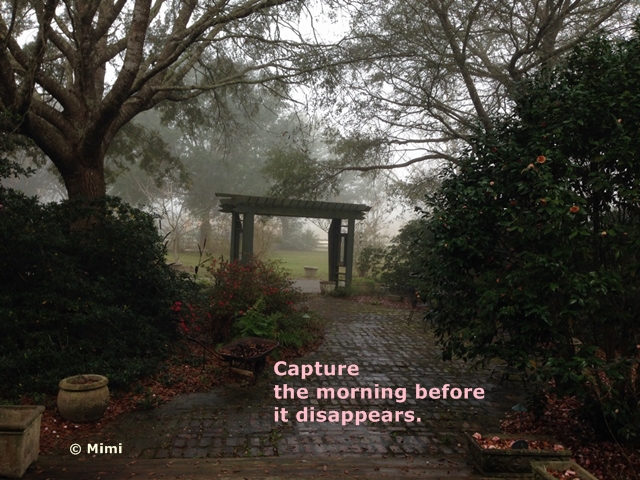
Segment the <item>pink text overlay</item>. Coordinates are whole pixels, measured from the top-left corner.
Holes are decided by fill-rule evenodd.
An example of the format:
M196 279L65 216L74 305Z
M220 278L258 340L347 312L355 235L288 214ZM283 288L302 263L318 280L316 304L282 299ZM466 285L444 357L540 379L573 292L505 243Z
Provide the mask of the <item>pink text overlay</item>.
M370 386L350 387L327 386L317 387L295 387L285 384L274 386L274 399L279 400L309 399L324 400L391 400L398 404L405 403L409 397L418 400L442 400L451 399L455 400L464 399L483 400L486 393L482 387L465 387L449 384L438 386L426 387L416 383L410 387L385 387L376 383ZM324 410L313 407L305 407L294 414L283 407L275 407L274 418L275 422L289 422L290 414L295 415L295 420L302 423L313 422L323 422L338 423L342 425L385 422L421 422L420 418L416 416L414 410ZM280 361L274 365L274 373L279 376L299 377L304 380L316 380L322 377L354 377L360 374L359 368L356 364L344 365L326 365L318 363L298 365Z

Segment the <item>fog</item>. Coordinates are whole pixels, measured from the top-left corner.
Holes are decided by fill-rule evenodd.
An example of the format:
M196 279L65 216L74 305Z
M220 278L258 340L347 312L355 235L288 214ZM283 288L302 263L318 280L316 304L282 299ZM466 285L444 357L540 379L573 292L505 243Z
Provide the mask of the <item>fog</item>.
M295 109L295 105L258 88L247 88L232 95L203 95L187 103L164 106L141 114L117 136L108 153L105 166L109 195L116 195L156 216L160 232L167 240L171 261L179 262L180 252L198 250L204 246L207 252L227 255L229 250L230 215L218 213L217 193L286 197L367 204L372 207L365 220L357 222L356 253L365 245L382 246L396 233L402 211L391 205L385 191L387 178L380 175L361 175L350 171L320 187L310 185L325 174L331 178L331 172L323 170L323 164L334 155L324 134L322 123ZM291 218L283 219L256 217L256 253L264 254L274 249L316 249L325 245L328 222ZM14 158L26 166L45 165L29 177L6 179L4 183L44 202L61 201L67 195L61 179L46 158L23 155ZM310 169L309 177L301 170L303 166Z

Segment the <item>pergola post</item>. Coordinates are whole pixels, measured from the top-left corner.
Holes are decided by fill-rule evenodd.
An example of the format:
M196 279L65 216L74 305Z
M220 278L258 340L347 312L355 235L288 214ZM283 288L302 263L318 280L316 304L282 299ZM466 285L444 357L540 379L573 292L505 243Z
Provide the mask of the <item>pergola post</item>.
M232 213L231 232L231 242L230 261L239 260L240 256L240 244L241 236L243 229L242 223L240 219L240 215L236 212Z
M338 282L339 274L340 253L341 241L341 219L332 219L328 233L328 278L329 281Z
M242 244L242 250L241 263L248 263L253 255L254 225L254 214L249 212L243 214Z
M351 218L348 221L348 226L345 249L345 265L346 269L345 280L345 286L348 287L351 285L352 279L354 256L355 225L355 219Z

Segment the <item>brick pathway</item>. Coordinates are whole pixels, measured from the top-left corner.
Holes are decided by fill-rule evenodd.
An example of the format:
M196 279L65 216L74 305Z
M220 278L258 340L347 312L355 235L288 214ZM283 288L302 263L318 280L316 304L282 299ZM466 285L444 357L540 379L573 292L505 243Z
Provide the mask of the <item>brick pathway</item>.
M211 393L184 395L152 411L125 414L104 431L104 437L96 440L107 445L121 443L127 458L150 459L257 457L298 457L329 460L333 458L373 459L390 458L418 459L434 466L455 465L459 472L471 473L464 459L463 431L498 431L502 415L522 399L522 389L513 384L496 388L497 381L489 379L489 371L473 371L460 362L442 362L431 333L425 330L418 319L407 325L408 311L387 309L329 297L315 296L310 301L311 307L320 314L327 327L326 339L317 351L291 363L299 364L357 364L360 375L336 377L315 376L303 380L299 377L277 377L270 367L254 386L241 384L215 388ZM333 411L413 411L420 422L364 423L298 423L291 412L287 423L274 421L275 406L295 413L305 407ZM284 384L296 388L304 387L314 394L317 387L373 387L406 388L407 398L402 404L392 399L316 399L313 394L306 400L275 400L273 387ZM415 384L430 388L443 386L484 388L485 399L417 400L414 395Z

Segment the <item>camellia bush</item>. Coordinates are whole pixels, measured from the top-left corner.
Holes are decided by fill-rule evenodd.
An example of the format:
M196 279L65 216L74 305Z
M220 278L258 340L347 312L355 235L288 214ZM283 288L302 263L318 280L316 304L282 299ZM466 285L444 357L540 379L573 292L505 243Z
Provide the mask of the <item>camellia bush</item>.
M380 281L387 286L390 292L406 295L416 301L418 300L418 295L425 291L428 287L417 275L417 261L416 250L422 250L427 240L427 233L422 219L415 219L406 223L392 240L389 246L384 248L383 261L379 277Z
M555 386L559 393L580 396L590 419L600 431L627 440L640 436L640 379L638 365L640 357L640 40L636 37L622 42L598 38L575 50L563 64L523 83L513 116L495 122L494 129L475 141L465 156L442 173L442 188L428 199L423 213L430 241L419 262L422 279L431 285L430 294L434 308L430 313L446 355L481 361L500 357L513 366L526 369Z
M423 219L412 219L404 225L396 236L392 238L390 244L384 247L376 247L368 246L363 248L360 254L356 265L360 276L370 278L382 283L391 293L405 295L415 301L419 299L418 295L428 287L418 276L417 260L421 257L415 253L419 251L424 252L426 230Z
M359 277L366 277L378 279L383 264L385 252L385 248L367 245L368 246L363 247L358 256L356 263L356 267Z

